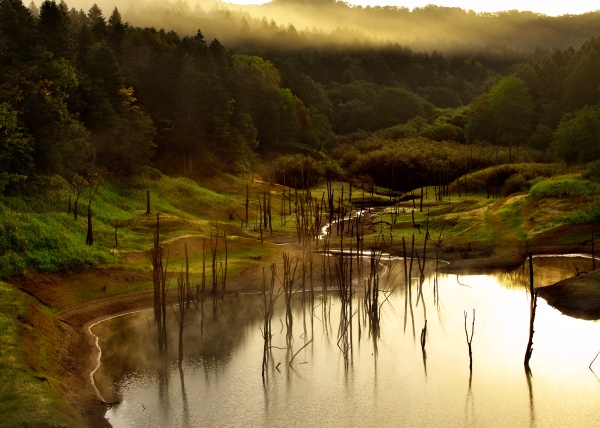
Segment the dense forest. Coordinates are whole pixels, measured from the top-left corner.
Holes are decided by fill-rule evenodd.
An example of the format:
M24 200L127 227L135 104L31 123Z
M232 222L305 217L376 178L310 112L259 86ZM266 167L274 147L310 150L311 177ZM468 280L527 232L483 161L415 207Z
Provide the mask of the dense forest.
M168 28L143 27L127 24L116 7L109 13L94 5L86 12L52 0L26 6L19 0L0 0L0 189L7 193L23 187L31 175L60 175L70 182L93 169L124 175L149 166L170 174L195 177L223 171L248 172L260 165L271 165L278 179L333 178L372 180L378 185L404 191L440 176L449 181L471 168L528 160L580 163L600 159L600 37L593 37L593 32L600 14L553 18L513 12L493 16L443 8L428 9L415 14L435 13L453 21L456 14L480 25L490 19L505 21L510 14L522 27L509 44L468 45L464 40L461 51L419 51L396 42L335 44L331 35L322 37L332 43L309 43L316 33L300 33L290 26L283 30L273 22L267 24L272 36L260 36L263 27L245 26L246 38L232 39L228 47L211 24L215 38L206 39L202 27L187 35ZM533 49L526 35L549 23L560 33L577 21L571 35L576 38L585 33L588 39L570 47ZM389 12L387 19L409 13L396 8L362 11L369 14ZM347 13L359 13L348 5L326 4L320 6L344 8ZM230 29L223 26L223 34L230 38ZM518 49L521 36L524 49Z

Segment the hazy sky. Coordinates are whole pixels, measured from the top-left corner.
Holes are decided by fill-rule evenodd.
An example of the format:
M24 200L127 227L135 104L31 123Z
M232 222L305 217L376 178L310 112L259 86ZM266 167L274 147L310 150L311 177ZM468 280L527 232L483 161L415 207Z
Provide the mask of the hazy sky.
M387 5L408 7L410 9L417 7L422 7L429 4L434 4L449 7L459 7L463 9L472 10L477 12L488 11L492 12L506 10L514 10L538 12L554 16L568 14L579 14L591 11L600 10L600 2L597 0L575 0L567 1L563 0L559 1L553 0L347 0L346 2L350 4L359 4L365 6ZM225 0L229 3L248 4L264 3L268 0Z

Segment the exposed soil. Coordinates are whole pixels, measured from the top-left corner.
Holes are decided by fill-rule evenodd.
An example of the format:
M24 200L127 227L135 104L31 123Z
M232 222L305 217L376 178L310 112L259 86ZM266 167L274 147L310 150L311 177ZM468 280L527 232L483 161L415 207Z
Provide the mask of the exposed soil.
M111 427L110 423L104 418L107 406L91 381L91 374L96 366L99 356L95 338L89 331L89 327L95 322L109 316L125 313L151 306L153 297L152 293L134 294L112 297L102 300L88 303L65 310L59 314L60 320L69 326L64 345L67 349L67 356L62 366L65 372L61 373L64 382L68 400L82 416L89 427Z

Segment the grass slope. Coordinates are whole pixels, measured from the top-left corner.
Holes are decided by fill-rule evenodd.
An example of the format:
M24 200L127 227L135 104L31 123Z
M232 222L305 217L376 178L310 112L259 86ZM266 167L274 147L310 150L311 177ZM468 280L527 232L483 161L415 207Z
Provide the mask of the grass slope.
M10 427L25 426L50 426L71 427L84 426L83 422L63 397L62 385L58 373L63 350L57 344L60 340L60 326L53 312L34 298L6 283L0 282L0 364L0 426Z

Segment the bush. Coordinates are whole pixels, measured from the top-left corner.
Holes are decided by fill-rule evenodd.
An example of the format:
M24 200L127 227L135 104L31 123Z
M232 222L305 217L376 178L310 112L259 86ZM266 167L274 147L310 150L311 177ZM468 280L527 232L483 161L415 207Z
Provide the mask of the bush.
M600 193L600 183L592 182L583 179L576 176L565 176L557 178L542 181L534 185L530 191L530 196L533 201L536 201L546 197L556 198L571 197L595 195Z
M562 169L562 165L558 164L523 163L521 164L506 164L495 167L489 167L481 170L469 175L468 180L470 190L474 190L480 192L486 192L490 183L502 187L504 195L506 196L530 187L530 183L550 177Z
M598 161L591 162L585 165L585 168L581 176L585 179L596 182L600 182L600 160L596 160Z
M505 197L523 190L526 180L523 174L518 173L511 175L508 179L507 178L503 187L503 192Z

